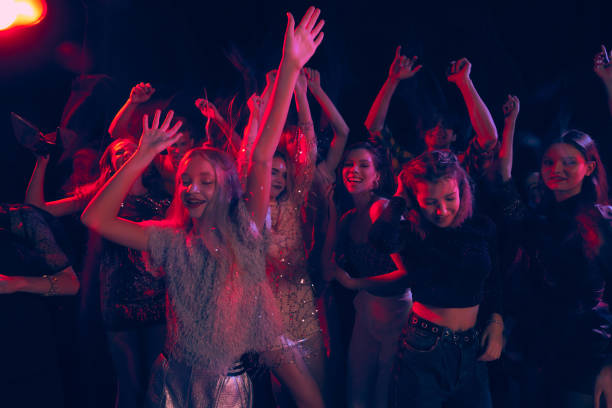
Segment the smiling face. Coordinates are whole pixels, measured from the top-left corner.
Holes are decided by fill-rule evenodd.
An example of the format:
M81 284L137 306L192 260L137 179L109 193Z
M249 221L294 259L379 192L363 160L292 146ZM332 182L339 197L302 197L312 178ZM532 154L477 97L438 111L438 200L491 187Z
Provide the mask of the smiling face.
M272 161L271 178L270 200L277 199L282 192L286 189L287 179L287 169L285 160L281 157L275 156Z
M113 172L117 171L134 153L136 151L137 145L131 141L126 140L120 142L113 146L111 153L110 159Z
M455 178L444 178L434 183L426 181L420 181L415 184L416 191L414 192L421 211L427 220L439 227L444 228L449 227L453 222L459 209L461 203L458 185Z
M181 200L188 212L191 218L200 218L214 197L216 188L216 177L215 170L209 161L198 155L193 155L184 165L181 172L178 177L179 182L178 187Z
M379 182L380 176L374 165L372 154L367 149L359 148L349 151L343 163L342 175L344 184L350 194L357 194L365 192L370 192L376 189L376 185Z
M595 162L587 161L578 149L566 143L555 143L548 148L543 157L541 165L541 173L545 186L553 192L557 201L562 201L580 193L585 176L591 175L595 168Z
M435 150L446 149L450 149L451 144L456 140L456 135L454 131L443 126L443 124L439 122L434 128L428 130L425 135L425 143L429 151Z

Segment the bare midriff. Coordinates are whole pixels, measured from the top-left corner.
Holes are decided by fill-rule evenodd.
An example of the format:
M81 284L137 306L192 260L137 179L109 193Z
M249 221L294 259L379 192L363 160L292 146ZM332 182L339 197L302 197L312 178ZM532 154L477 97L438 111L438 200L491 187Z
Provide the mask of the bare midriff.
M422 318L440 326L444 326L454 331L465 331L474 327L476 323L479 307L478 305L462 308L441 308L428 305L415 301L412 308L412 311Z

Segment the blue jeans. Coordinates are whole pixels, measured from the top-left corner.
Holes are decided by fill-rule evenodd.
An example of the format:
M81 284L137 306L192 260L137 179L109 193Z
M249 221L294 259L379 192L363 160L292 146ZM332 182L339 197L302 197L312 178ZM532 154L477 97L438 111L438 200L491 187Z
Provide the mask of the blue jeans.
M454 408L491 408L491 401L486 363L477 361L480 351L480 343L477 331L473 329L463 332L453 332L449 329L431 323L412 313L404 327L399 342L399 350L395 360L389 398L389 407L432 408L437 407Z

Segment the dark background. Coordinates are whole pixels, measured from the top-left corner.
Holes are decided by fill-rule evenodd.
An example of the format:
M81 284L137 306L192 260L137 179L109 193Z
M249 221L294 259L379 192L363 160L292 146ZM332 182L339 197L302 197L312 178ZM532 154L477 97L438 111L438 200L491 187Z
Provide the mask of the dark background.
M493 114L501 134L503 123L501 107L509 92L521 98L516 155L518 173L536 165L535 154L523 148L533 137L546 138L570 126L586 130L598 141L609 168L612 159L605 91L592 70L592 59L602 43L612 46L610 1L549 0L487 1L443 1L424 2L342 1L317 3L326 22L324 42L309 65L321 70L323 87L337 104L352 129L358 129L384 80L398 43L407 55L418 55L425 68L416 77L399 86L387 120L398 139L414 140L417 117L448 106L467 116L458 91L443 78L449 61L465 56L472 62L472 79ZM278 64L286 20L285 11L292 11L298 20L310 3L301 1L286 2L111 0L48 0L48 16L37 26L0 32L0 112L2 191L1 201L21 201L35 159L15 143L8 114L14 110L48 133L57 126L73 80L82 71L112 76L115 93L110 104L116 111L127 97L133 83L150 81L161 95L178 91L187 114L202 122L191 102L206 88L210 99L237 97L240 105L246 97L241 76L223 53L235 46L256 71L260 90L264 83L264 73ZM89 67L78 66L79 59L71 56L69 43L78 51L83 43L89 55ZM459 129L465 140L470 131Z

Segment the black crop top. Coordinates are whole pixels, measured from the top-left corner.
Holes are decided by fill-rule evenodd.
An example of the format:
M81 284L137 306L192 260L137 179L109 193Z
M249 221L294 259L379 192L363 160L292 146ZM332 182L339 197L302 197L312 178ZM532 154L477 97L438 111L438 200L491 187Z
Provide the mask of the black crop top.
M484 216L475 216L466 220L459 228L439 228L431 225L424 240L412 229L409 221L399 221L406 207L406 203L402 198L394 197L370 231L370 242L380 250L389 253L400 252L408 273L407 282L412 291L414 301L435 307L452 308L471 307L482 303L488 313L501 313L501 284L497 259L496 228L492 221Z
M367 241L362 243L354 241L350 234L349 229L352 220L355 215L355 210L351 210L342 217L340 224L337 248L338 259L341 266L347 270L353 277L361 278L381 275L394 271L396 267L388 252L381 252ZM369 292L377 296L388 297L402 295L406 290L406 286L399 283L382 288L368 289Z

